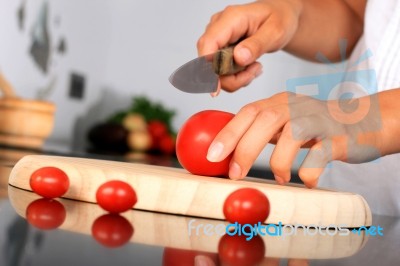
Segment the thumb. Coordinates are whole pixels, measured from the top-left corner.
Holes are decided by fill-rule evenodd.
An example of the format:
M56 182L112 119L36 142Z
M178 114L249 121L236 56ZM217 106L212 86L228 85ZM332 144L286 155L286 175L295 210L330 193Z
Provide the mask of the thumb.
M264 44L262 40L256 36L252 36L242 41L235 47L234 52L234 58L237 64L241 65L242 66L246 66L254 62L262 55L263 55L265 50L264 47L267 44Z

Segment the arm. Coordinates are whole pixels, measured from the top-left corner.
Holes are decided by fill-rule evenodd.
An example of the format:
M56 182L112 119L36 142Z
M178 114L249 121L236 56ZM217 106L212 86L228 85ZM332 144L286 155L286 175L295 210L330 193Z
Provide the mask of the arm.
M336 61L341 60L337 43L340 39L344 39L348 40L347 55L349 55L360 37L363 30L364 15L366 3L366 0L347 0L343 1L331 0L320 1L316 0L310 0L308 1L303 1L302 9L297 30L288 44L286 45L285 50L300 57L310 60L315 60L315 56L317 52L321 52L331 60Z

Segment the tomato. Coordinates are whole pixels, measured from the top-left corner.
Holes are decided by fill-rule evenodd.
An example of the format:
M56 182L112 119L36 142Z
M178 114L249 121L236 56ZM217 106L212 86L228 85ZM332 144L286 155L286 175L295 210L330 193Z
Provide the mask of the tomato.
M96 241L105 246L110 248L114 248L122 246L128 242L132 237L134 233L134 229L131 223L125 218L117 214L106 214L97 218L94 222L92 226L92 235Z
M27 208L26 213L26 218L29 223L35 227L44 230L49 230L57 228L62 225L65 220L66 216L66 211L64 207L61 203L54 199L40 198L30 203Z
M161 137L158 144L160 151L164 154L168 155L172 155L175 151L175 140L173 136L169 135L164 135L166 136Z
M225 216L226 220L232 223L238 222L240 224L256 224L259 222L263 223L269 215L270 210L270 206L269 201L265 194L256 189L250 188L243 188L235 191L230 194L225 200L223 207L223 212Z
M157 120L151 120L153 121L149 121L147 125L147 129L151 136L156 139L158 140L162 137L166 135L168 135L168 129L165 123L161 121Z
M164 250L163 257L163 261L162 266L193 266L195 261L195 257L199 255L206 256L210 258L215 264L215 265L219 265L218 260L218 256L216 253L200 252L202 251L190 250L179 249L167 247Z
M124 212L130 209L134 206L137 201L137 197L135 192L133 188L127 183L122 181L117 180L113 180L105 183L101 185L98 189L96 193L96 198L97 202L102 208L111 213L119 213Z
M209 146L216 136L221 130L234 116L233 114L226 112L214 110L205 110L197 113L190 117L182 126L178 133L176 141L176 153L179 163L188 171L193 174L211 176L228 176L230 159L231 161L232 154L220 162L211 162L206 159Z
M33 172L30 178L30 185L33 191L39 195L46 198L54 198L63 196L69 188L70 183L68 177L65 172L58 168L54 167L43 167Z
M219 242L218 249L219 257L221 265L234 266L246 266L259 265L265 256L266 248L263 239L258 235L254 236L253 238L248 241L246 236L242 235L235 235L231 236L229 235L225 235L221 237Z

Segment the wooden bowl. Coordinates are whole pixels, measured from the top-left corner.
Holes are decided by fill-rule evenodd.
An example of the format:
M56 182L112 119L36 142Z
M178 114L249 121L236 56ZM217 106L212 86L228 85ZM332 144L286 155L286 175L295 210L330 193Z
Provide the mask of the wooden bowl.
M52 132L54 124L55 105L49 102L44 101L20 99L20 98L7 98L0 98L0 144L28 148L41 148L44 142Z

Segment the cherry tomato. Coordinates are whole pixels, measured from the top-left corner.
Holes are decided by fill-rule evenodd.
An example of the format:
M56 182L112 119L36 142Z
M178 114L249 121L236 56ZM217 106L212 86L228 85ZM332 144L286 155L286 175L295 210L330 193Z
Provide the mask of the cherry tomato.
M105 183L101 185L98 189L96 193L96 198L97 202L102 208L111 213L119 213L124 212L130 209L134 206L137 201L137 197L135 192L133 188L127 183L122 181L117 180L113 180Z
M161 137L159 141L159 148L162 153L168 155L172 155L175 151L175 140L173 136L169 135L164 135L166 136Z
M232 223L238 222L240 224L256 224L259 222L263 223L269 215L270 210L270 206L269 201L265 194L256 189L250 188L243 188L237 190L233 192L226 198L223 206L223 210L226 220Z
M246 240L247 237L243 235L235 235L231 236L225 235L221 237L218 247L219 258L222 265L231 266L248 266L259 265L265 256L266 248L263 239L258 235L254 236L251 240Z
M58 168L54 167L43 167L33 172L30 178L30 185L33 191L39 195L46 198L54 198L63 196L69 188L70 183L68 177L65 172Z
M210 144L221 130L234 116L233 114L226 112L214 110L205 110L197 113L190 117L182 126L177 136L176 145L176 152L178 160L182 166L192 174L212 176L228 176L229 169L229 165L232 155L229 156L220 162L209 162L206 157Z
M216 253L200 252L202 251L190 250L179 249L167 247L164 250L163 257L163 261L162 266L194 266L195 258L196 256L201 255L209 257L215 264L215 265L219 265L218 260L218 256Z
M62 225L65 220L66 216L66 211L64 207L61 203L54 199L40 198L30 203L27 208L26 213L26 218L29 223L35 227L44 230L49 230L57 228Z
M131 223L125 218L117 214L106 214L97 218L94 222L92 226L92 236L101 244L105 246L110 248L114 248L122 246L128 242L132 237L134 233L134 229Z
M147 125L147 128L152 137L153 137L158 140L159 139L165 135L168 135L168 129L165 123L161 121L157 120L151 120L153 121L149 121Z

